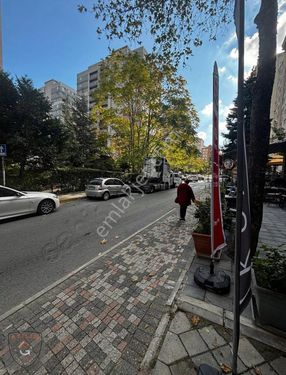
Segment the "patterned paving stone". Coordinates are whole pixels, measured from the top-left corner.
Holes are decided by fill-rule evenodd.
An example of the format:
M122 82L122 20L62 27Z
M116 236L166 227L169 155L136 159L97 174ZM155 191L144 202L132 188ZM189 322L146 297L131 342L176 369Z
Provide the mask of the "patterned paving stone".
M179 311L179 312L176 313L174 318L171 323L170 327L170 331L176 334L180 334L187 331L191 329L191 325L188 319L184 313Z
M225 364L229 366L230 368L232 365L232 354L230 345L225 345L227 346L224 346L212 351L213 356L214 356L218 363L219 364ZM240 359L238 358L237 366L238 372L238 373L242 373L246 371L247 369Z
M124 360L120 360L119 362L113 370L112 369L111 375L138 375L138 370L135 368L128 362Z
M225 340L220 336L214 328L213 326L208 326L198 330L199 334L200 334L207 345L210 349L214 349L218 347L226 344Z
M169 365L177 361L186 357L187 357L187 353L178 336L177 335L170 332L168 332L165 338L161 349L158 358L159 360L167 365Z
M279 375L281 375L285 374L286 366L286 356L284 357L280 357L270 363L271 365Z
M185 359L175 364L170 366L171 374L174 375L181 375L183 374L194 375L198 373L195 371L193 362L189 359Z
M207 352L194 357L192 357L192 360L197 367L198 367L202 364L208 364L208 365L213 367L219 370L220 368L219 366L210 352Z
M258 375L256 374L263 375L277 375L277 373L270 365L266 363L267 364L260 365L258 366L254 369L249 372L253 375ZM285 366L283 370L285 374Z
M258 352L250 343L246 338L241 338L243 339L240 339L238 356L246 366L250 368L258 365L264 362L265 361L264 359Z
M153 369L151 374L154 375L172 375L170 370L168 366L158 360L154 369Z
M188 353L191 357L195 355L199 354L208 350L207 346L199 334L196 330L192 330L194 331L189 331L184 333L180 335L180 337L184 345L184 346Z

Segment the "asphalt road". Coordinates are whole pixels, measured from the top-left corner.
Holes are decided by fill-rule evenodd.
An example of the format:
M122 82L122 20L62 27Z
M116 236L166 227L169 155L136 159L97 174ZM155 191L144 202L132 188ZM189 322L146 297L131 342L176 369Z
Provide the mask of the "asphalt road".
M145 195L133 194L129 199L115 198L106 202L97 200L93 201L83 199L61 205L58 211L46 216L32 216L10 220L0 223L0 315L12 308L95 257L160 217L173 208L178 206L174 203L176 189ZM192 184L195 192L205 184ZM108 242L104 244L100 243L104 238Z

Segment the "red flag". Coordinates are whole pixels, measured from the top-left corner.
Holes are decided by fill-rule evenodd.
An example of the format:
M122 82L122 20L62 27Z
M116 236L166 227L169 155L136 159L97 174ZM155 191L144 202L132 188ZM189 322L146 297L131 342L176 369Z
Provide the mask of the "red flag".
M217 252L226 246L224 233L223 229L223 225L221 207L220 191L219 180L219 128L218 124L219 112L219 80L217 64L216 61L214 65L213 78L213 136L212 159L212 201L211 206L212 210L211 215L212 241L212 255L215 256Z

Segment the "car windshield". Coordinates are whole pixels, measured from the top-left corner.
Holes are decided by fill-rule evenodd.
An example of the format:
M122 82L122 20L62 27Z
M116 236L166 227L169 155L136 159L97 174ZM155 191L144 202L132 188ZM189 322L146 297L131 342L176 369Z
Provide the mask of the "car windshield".
M102 183L102 179L97 179L90 181L90 183L88 184L95 185L101 185Z

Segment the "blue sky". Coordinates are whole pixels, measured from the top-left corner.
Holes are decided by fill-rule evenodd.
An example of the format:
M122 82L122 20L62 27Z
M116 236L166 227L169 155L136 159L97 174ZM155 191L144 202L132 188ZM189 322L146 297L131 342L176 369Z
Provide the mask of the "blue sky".
M2 0L3 42L3 53L4 69L14 76L26 75L32 79L36 87L41 87L46 80L53 79L60 80L76 89L76 74L108 55L108 48L119 48L127 43L123 41L114 41L98 40L95 30L97 26L95 21L91 14L80 14L77 10L77 5L81 0ZM194 56L189 59L188 66L180 71L187 81L192 98L200 117L199 135L204 139L206 145L211 143L212 101L212 73L214 61L217 60L220 76L220 131L225 131L225 119L236 93L237 59L236 39L234 33L234 25L231 24L221 32L216 42L205 41L202 47L194 49ZM245 67L246 75L257 61L258 37L253 20L259 9L260 0L247 0L246 5L246 39L245 44L246 52ZM279 0L278 46L280 51L281 43L286 34L286 0ZM146 49L150 51L152 46L151 41L144 38L143 43ZM84 4L90 4L93 0L85 0ZM136 45L128 44L133 49ZM221 144L224 139L220 138Z

